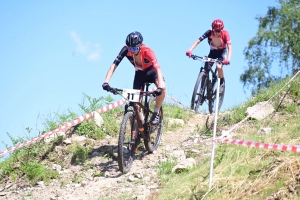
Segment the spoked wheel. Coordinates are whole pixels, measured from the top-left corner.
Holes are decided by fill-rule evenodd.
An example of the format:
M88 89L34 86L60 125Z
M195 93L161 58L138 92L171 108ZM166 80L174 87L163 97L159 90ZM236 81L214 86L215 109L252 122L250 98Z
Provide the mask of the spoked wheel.
M191 109L197 112L199 108L203 103L205 99L204 96L205 92L207 88L205 87L206 83L206 77L204 72L200 72L197 79L194 89L191 102Z
M159 145L161 140L163 124L163 110L161 106L160 111L160 117L159 124L155 125L148 126L148 135L146 135L144 140L144 144L148 152L151 153L158 148ZM154 110L155 104L155 97L151 97L149 100L149 106L150 110ZM150 120L150 116L149 115L148 120ZM150 124L149 122L148 124Z
M215 82L217 83L213 83L212 101L209 101L209 111L210 113L215 112L215 104L217 100L216 98L217 96L217 84L219 83ZM225 78L224 81L223 86L220 85L220 91L222 86L223 87L223 91L219 93L218 107L218 111L219 113L223 102L223 101L225 93Z
M128 172L129 171L135 156L135 144L134 146L135 141L134 141L132 132L134 127L132 126L134 121L132 112L127 112L124 116L121 126L119 135L118 144L118 163L120 171L124 174Z

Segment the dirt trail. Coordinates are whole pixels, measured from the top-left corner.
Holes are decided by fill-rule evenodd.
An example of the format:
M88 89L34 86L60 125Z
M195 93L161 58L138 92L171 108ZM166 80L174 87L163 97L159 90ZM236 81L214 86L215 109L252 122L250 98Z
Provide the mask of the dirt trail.
M166 160L167 156L171 154L175 150L180 150L184 146L195 143L195 138L199 138L196 133L198 124L202 126L205 122L207 116L202 114L194 114L183 127L171 132L163 132L162 142L157 151L152 154L148 154L144 151L134 160L133 165L129 173L123 175L119 172L117 160L101 156L96 152L100 152L105 148L115 149L117 146L117 138L111 138L98 141L93 152L93 157L88 160L90 167L79 165L66 165L60 170L61 178L58 180L53 180L49 185L39 181L38 186L19 189L16 185L11 186L11 191L4 191L0 192L0 199L44 199L58 200L69 199L77 200L98 199L148 199L153 194L160 190L160 182L157 176L155 166L160 163ZM70 160L66 160L66 163L70 163ZM185 141L187 145L182 145ZM190 144L186 141L191 140ZM95 176L97 174L100 176Z

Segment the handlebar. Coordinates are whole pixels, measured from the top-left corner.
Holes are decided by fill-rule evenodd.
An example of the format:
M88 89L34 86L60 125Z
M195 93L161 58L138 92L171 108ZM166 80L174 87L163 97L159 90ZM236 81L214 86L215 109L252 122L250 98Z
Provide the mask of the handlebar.
M110 87L108 91L109 92L114 93L112 94L116 95L123 91L122 89L114 88Z
M140 91L140 95L143 96L151 96L156 97L156 93L153 91ZM107 91L113 93L114 95L121 94L122 91L123 93L123 89L114 88L110 87L111 88Z
M215 59L207 57L208 56L203 56L191 55L191 59L192 58L195 60L201 60L203 62L212 62L216 63L214 62L222 63L223 59L219 58ZM228 64L230 64L229 62Z

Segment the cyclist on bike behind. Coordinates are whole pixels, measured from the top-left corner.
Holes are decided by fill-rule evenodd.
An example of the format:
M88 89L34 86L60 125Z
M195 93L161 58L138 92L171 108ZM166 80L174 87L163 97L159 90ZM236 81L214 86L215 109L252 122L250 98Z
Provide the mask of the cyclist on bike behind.
M132 63L135 69L135 73L133 85L133 89L138 89L142 91L144 89L143 87L146 82L155 83L157 89L154 91L156 95L156 104L153 115L150 119L151 123L155 125L159 123L159 111L164 99L166 87L164 79L160 67L153 51L147 46L143 45L143 38L140 32L136 31L129 34L126 39L126 45L122 48L120 52L109 69L106 76L105 81L102 86L104 90L110 91L109 82L114 72L121 61L126 56L128 60Z
M207 38L208 38L208 43L210 46L210 51L208 57L211 58L215 59L219 58L223 60L221 65L218 62L216 66L217 68L220 80L220 93L224 92L223 91L224 75L223 68L222 70L223 64L227 66L230 62L231 57L232 53L232 48L230 36L228 32L229 31L224 30L224 24L222 20L218 19L217 19L212 22L212 29L207 30L199 39L197 39L186 53L187 57L191 57L192 53L192 50L203 40ZM226 57L226 46L228 49L228 54L226 59Z

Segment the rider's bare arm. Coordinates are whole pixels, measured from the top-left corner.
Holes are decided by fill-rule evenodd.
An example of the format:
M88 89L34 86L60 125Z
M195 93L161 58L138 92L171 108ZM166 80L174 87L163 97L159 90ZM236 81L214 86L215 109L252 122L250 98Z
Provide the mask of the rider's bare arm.
M227 46L228 50L227 59L230 61L232 53L232 45L230 44Z
M193 51L194 48L201 42L200 39L197 39L192 45L189 49L188 51Z
M124 57L127 56L128 50L126 46L124 46L121 50L118 55L115 59L113 63L110 67L107 73L105 80L106 83L110 83L109 82L114 72ZM129 59L131 63L133 63L132 59Z
M110 83L109 82L113 74L117 67L117 65L113 63L110 67L107 73L105 80L106 83Z

